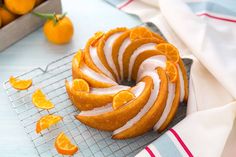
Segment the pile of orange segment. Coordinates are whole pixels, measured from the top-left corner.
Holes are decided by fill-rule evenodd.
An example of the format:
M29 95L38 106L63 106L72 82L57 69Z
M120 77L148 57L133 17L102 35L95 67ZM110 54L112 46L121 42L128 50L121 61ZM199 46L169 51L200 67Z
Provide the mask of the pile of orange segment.
M71 155L75 154L78 150L77 146L71 143L70 139L62 132L56 138L55 143L55 147L58 152L59 153L63 155ZM57 115L49 114L50 115L45 115L40 118L37 122L36 125L36 130L35 128L36 133L40 133L44 130L48 129L52 126L55 125L61 121L62 121L63 117ZM33 92L32 97L32 103L38 108L48 110L54 108L54 104L50 101L42 91L41 89L38 89ZM9 82L14 89L19 90L26 90L31 87L32 83L32 79L26 80L19 79L12 76L11 76L9 80ZM76 90L80 89L84 91L89 91L89 87L84 80L79 80L79 79L74 83L74 87Z
M188 83L186 70L177 48L168 42L159 35L144 27L137 27L130 29L122 27L113 29L107 32L96 32L88 41L84 49L79 51L74 57L72 61L72 70L73 82L66 81L66 89L69 96L74 105L81 111L76 117L81 122L89 126L100 130L113 131L113 139L125 139L135 137L144 134L152 129L160 132L165 130L174 117L180 102L187 101L188 97Z

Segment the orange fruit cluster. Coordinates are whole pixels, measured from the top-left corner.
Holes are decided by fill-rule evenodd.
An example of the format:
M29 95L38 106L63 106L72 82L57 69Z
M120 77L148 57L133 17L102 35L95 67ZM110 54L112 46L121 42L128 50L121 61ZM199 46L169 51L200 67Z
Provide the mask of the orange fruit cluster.
M0 5L0 28L5 26L6 25L10 23L20 16L28 13L33 10L33 8L37 6L46 0L4 0L2 5Z

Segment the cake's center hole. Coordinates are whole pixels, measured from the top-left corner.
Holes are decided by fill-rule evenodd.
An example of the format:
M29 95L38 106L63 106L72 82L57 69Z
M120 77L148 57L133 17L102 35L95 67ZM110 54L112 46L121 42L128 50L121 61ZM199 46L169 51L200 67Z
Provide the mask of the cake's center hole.
M120 84L121 85L129 86L132 87L136 85L136 81L132 80L128 81L129 80L122 80Z

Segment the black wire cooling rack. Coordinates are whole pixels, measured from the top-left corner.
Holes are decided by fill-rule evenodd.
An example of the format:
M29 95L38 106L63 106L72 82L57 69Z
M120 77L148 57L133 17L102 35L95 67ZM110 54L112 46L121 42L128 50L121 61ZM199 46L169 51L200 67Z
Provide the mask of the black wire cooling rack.
M4 83L4 87L10 100L12 109L15 111L21 123L32 142L37 152L37 155L41 157L62 156L58 154L54 146L54 141L57 135L62 131L79 147L79 151L74 156L82 157L97 156L95 157L112 156L123 157L130 156L134 156L147 145L159 137L161 134L151 131L142 136L136 138L125 140L115 140L111 139L111 132L106 132L97 130L84 125L74 118L74 115L78 114L79 112L69 99L66 92L65 85L65 80L72 80L71 65L72 58L75 52L48 64L45 70L38 68L32 70L19 76L20 79L33 79L33 85L28 90L20 91L13 89L8 81ZM46 130L42 131L41 134L36 134L35 129L36 123L39 118L47 114L51 114L63 116L63 121ZM33 104L31 99L32 94L36 89L41 89L46 95L55 105L54 109L48 110L37 109ZM170 127L177 123L185 117L186 109L186 104L181 104L175 119L172 123ZM191 63L191 61L185 58L184 62L189 72ZM145 24L153 30L159 30L152 25Z

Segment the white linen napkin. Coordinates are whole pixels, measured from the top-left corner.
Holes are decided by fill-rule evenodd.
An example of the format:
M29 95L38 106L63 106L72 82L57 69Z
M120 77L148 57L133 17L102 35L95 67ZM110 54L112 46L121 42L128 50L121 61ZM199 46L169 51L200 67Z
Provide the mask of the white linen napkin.
M161 157L181 157L185 156L194 157L192 156L201 157L220 157L222 153L223 149L228 137L229 133L231 132L236 114L236 102L216 108L202 111L196 112L188 116L183 120L155 141L149 145L135 157L154 157L152 156Z
M221 1L217 0L150 0L107 0L121 10L128 13L136 15L144 22L152 22L158 26L168 41L177 47L181 53L181 57L191 57L194 61L192 67L189 81L190 85L189 89L190 93L188 104L188 113L187 120L184 120L176 126L188 126L189 122L193 118L188 118L191 113L207 110L205 115L207 116L209 111L210 113L216 111L212 108L223 106L235 100L236 96L236 1L232 0ZM212 125L219 133L219 137L206 148L197 149L198 147L194 148L194 145L189 148L194 154L193 155L209 156L209 150L210 149L216 149L214 154L210 155L211 156L233 157L236 153L235 146L236 148L236 124L233 125L234 121L234 118L230 118L226 121L215 121ZM202 140L197 140L200 135L211 136L211 129L202 124L201 128L201 133L199 134L193 129L191 133L192 136L185 135L186 132L181 132L181 127L175 131L184 137L184 141L191 141L196 145L208 142L206 138ZM205 122L201 120L201 116L194 116L195 117L191 124L195 123L200 124ZM223 125L228 131L220 132ZM224 107L218 109L224 111ZM220 114L217 116L221 117L224 115ZM227 142L222 142L223 138ZM186 129L182 127L183 131Z

